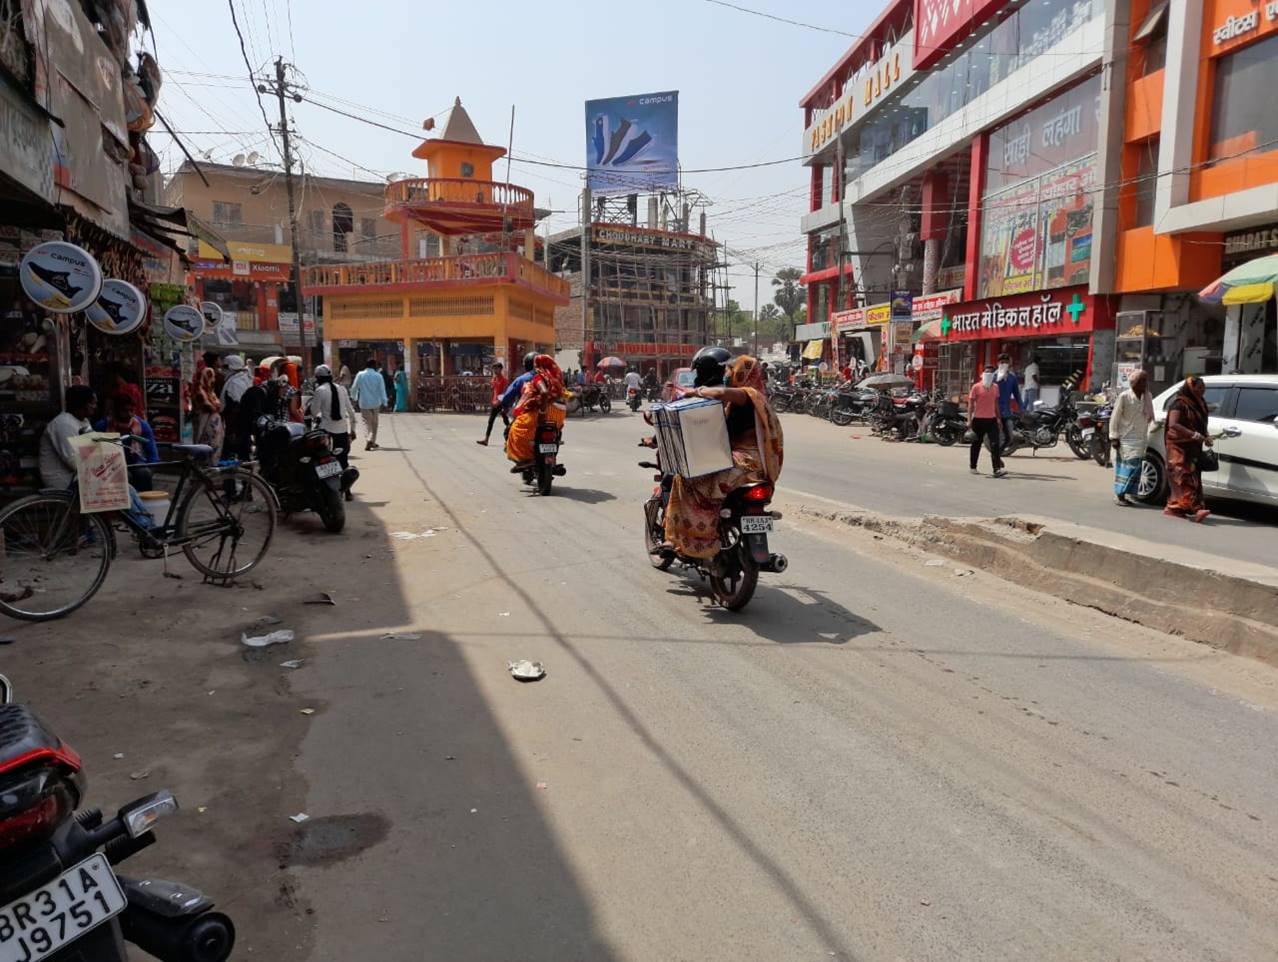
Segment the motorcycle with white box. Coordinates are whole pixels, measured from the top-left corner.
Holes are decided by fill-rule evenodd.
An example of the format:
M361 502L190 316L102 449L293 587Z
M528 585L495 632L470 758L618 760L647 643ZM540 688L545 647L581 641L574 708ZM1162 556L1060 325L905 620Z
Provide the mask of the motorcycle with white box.
M716 603L731 611L741 611L754 595L760 572L781 573L788 567L786 556L769 551L768 539L781 515L768 509L775 490L770 482L746 484L730 492L724 500L719 515L720 551L711 559L683 557L663 546L665 514L676 475L693 480L734 466L723 406L719 401L691 397L663 405L653 405L648 417L655 430L656 462L640 462L640 466L656 470L654 491L645 504L645 549L653 567L664 571L677 561L707 580Z

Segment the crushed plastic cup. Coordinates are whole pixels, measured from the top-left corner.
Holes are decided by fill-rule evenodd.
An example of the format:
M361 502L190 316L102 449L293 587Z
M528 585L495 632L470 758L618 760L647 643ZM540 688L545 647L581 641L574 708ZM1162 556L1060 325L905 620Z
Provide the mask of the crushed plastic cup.
M258 636L250 636L246 633L242 633L242 642L245 646L253 648L263 648L274 645L288 643L295 640L295 632L289 629L282 629Z

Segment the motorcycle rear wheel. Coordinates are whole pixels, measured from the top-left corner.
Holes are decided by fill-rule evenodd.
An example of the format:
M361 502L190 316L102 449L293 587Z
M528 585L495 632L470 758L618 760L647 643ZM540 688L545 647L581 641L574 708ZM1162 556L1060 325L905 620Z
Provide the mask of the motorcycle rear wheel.
M742 553L740 570L733 576L723 578L710 573L709 580L712 593L716 601L721 607L734 612L742 610L752 598L757 586L759 571L752 559Z
M1075 427L1065 429L1065 438L1068 445L1077 458L1081 460L1086 460L1092 456L1087 443L1083 438L1080 430Z
M945 447L954 445L958 440L960 436L954 427L947 423L938 423L934 425L931 434L933 440L938 444Z
M606 395L602 395L599 400L599 406L601 413L606 414L610 413L611 407L611 399Z
M553 467L539 461L535 478L538 494L541 496L549 496L552 490L553 476Z
M644 547L652 567L662 571L667 570L675 559L660 550L661 539L657 533L663 533L663 511L659 499L651 497L644 507L645 520L644 539Z
M854 413L850 408L842 407L833 407L830 412L830 418L831 422L840 427L845 427L851 424L854 418Z
M343 496L340 490L333 490L324 484L320 493L320 502L318 513L326 530L331 533L338 533L343 530L346 519Z

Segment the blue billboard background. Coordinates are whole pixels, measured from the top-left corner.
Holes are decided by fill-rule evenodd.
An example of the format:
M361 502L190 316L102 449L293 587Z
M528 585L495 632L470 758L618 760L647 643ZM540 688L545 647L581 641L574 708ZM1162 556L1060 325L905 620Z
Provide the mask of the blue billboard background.
M587 148L587 184L593 192L601 194L633 193L678 186L678 91L668 91L641 95L587 101L585 105Z

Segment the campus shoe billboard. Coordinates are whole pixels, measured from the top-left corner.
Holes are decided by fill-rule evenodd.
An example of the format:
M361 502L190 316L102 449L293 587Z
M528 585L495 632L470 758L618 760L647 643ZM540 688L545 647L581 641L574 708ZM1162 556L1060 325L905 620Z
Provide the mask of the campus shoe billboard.
M586 101L585 108L587 151L587 185L595 194L628 194L675 187L678 183L678 91L670 91L641 95Z

